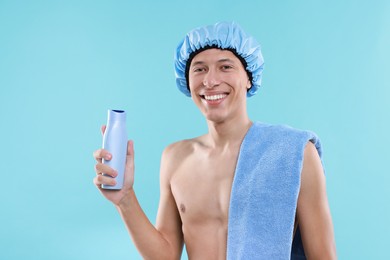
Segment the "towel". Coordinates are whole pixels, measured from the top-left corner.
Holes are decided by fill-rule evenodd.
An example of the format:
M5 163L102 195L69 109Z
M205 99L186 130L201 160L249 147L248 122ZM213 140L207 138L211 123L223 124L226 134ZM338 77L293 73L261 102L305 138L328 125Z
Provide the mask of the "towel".
M288 126L272 125L255 122L248 131L241 145L234 177L230 199L228 225L227 259L235 260L244 259L273 259L306 259L298 226L293 242L294 225L296 214L297 203L300 187L300 180L305 146L310 141L314 143L321 157L321 147L319 139L313 132L294 129Z

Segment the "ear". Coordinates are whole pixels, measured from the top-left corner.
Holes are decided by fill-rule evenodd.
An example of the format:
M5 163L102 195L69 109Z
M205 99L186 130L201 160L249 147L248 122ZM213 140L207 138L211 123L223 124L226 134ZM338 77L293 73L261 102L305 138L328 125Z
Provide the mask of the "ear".
M248 79L246 88L249 90L250 89L252 85L251 86L251 81Z

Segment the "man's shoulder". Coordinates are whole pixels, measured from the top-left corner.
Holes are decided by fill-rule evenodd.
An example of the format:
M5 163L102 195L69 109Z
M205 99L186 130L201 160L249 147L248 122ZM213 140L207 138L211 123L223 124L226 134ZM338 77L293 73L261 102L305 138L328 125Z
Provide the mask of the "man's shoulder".
M190 156L194 154L196 147L200 142L198 138L194 138L192 139L187 139L172 143L165 148L162 155L161 165L164 170L160 172L167 174L169 180L176 171L185 163Z
M196 137L196 138L180 140L169 145L164 149L163 156L167 159L171 160L173 159L180 160L190 155L194 152L196 148L201 142L202 137Z

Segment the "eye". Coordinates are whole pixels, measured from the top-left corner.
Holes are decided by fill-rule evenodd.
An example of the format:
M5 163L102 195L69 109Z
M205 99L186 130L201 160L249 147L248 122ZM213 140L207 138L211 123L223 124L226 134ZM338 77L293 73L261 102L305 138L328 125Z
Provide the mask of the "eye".
M223 70L228 70L233 69L233 66L226 64L224 65L222 65L221 68Z
M192 71L195 73L205 71L205 68L201 67L194 67Z

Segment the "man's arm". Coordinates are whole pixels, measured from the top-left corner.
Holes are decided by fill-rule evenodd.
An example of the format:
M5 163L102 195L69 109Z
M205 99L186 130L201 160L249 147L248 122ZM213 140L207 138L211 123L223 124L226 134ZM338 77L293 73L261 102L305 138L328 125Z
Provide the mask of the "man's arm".
M114 179L100 174L103 172L115 178L117 172L102 163L102 158L110 159L110 155L108 151L102 149L95 151L94 156L97 161L95 168L97 175L94 180L94 182L104 196L114 204L119 212L129 232L136 247L144 259L180 259L183 244L182 240L181 225L173 198L167 189L166 178L162 177L164 182L161 186L161 194L158 218L157 224L157 228L151 223L143 211L137 199L133 189L134 171L134 154L133 143L129 140L126 162L125 177L123 189L118 191L101 189L101 184L106 184L113 185ZM162 167L161 175L166 176L166 168Z
M313 143L309 142L306 147L304 153L304 158L301 179L301 186L298 201L298 206L297 211L298 221L305 253L308 259L337 259L333 228L326 192L325 178L322 165L317 151Z
M135 245L144 259L160 260L161 259L180 259L183 245L181 233L178 232L177 227L178 226L177 217L172 214L172 208L169 207L170 199L166 197L161 197L160 200L159 214L157 222L157 228L152 225L142 210L133 191L132 193L124 202L116 206L123 219ZM164 212L164 217L162 217L160 212ZM170 215L173 218L169 218Z
M170 250L175 254L169 259L180 259L183 247L184 241L182 229L182 224L179 212L171 188L171 181L172 175L178 165L178 156L175 154L179 151L173 147L178 147L174 144L166 148L163 153L161 161L160 176L160 202L157 216L156 225L157 229L167 237L170 243Z

